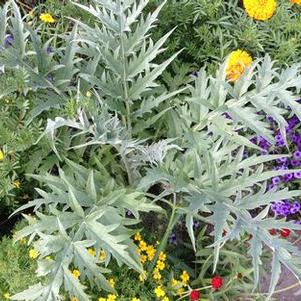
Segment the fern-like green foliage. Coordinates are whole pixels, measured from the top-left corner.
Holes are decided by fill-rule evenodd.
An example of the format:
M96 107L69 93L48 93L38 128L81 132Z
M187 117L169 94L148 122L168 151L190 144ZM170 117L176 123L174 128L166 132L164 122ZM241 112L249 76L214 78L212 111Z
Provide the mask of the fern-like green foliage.
M84 286L72 274L70 270L73 265L81 271L81 280L88 279L91 285L113 292L104 275L110 271L106 267L113 257L120 266L124 264L140 273L144 273L140 262L140 258L135 245L130 238L133 232L127 226L139 223L139 212L160 211L160 207L150 204L142 194L117 185L116 181L107 174L87 169L70 161L69 168L66 172L59 170L59 177L48 174L44 176L34 176L38 180L45 183L50 188L49 192L37 189L40 197L23 206L19 210L34 207L38 219L26 216L30 224L18 232L16 239L27 237L34 243L36 249L40 254L38 262L38 276L49 276L45 284L39 284L11 298L15 300L58 300L60 295L60 288L64 285L70 296L74 296L79 300L90 300L89 293L84 292ZM126 210L130 210L134 215L136 219L127 219ZM92 247L96 250L96 257L90 255L87 249ZM38 210L45 206L49 208L47 215ZM98 259L101 251L106 252L105 260ZM49 255L53 259L46 259Z
M236 0L231 0L227 1L219 0L214 1L208 0L170 0L162 10L160 24L153 32L155 39L159 39L163 33L176 26L178 26L168 43L167 57L180 49L185 48L179 57L182 62L193 64L202 65L205 61L210 67L209 72L214 72L217 65L232 51L238 48L247 50L255 57L263 57L266 53L270 54L273 60L276 60L278 65L285 66L299 61L301 48L298 42L300 38L301 11L299 5L293 5L290 1L284 0L277 1L277 9L275 14L271 19L264 22L253 20L246 13L243 8L242 1ZM159 5L160 0L151 0L147 10L151 11Z

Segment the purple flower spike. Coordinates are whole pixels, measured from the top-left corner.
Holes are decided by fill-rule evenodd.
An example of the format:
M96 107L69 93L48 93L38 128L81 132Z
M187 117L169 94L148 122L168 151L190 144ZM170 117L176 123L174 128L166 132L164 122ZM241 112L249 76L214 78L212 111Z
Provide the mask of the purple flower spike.
M277 189L278 186L273 184L269 184L268 187L268 191L274 190L278 190Z
M4 43L4 47L6 48L12 45L12 43L14 40L14 38L12 34L7 34L5 37Z
M274 120L272 116L267 116L266 118L268 122L272 123L273 121L274 123Z
M297 167L300 166L301 162L298 160L292 159L290 162L290 163L293 167Z
M49 45L46 49L46 52L48 55L54 52L52 47L50 46Z
M295 178L297 179L301 179L301 172L295 172L294 175Z
M281 181L280 177L276 177L272 178L272 183L275 185L277 185L281 183Z
M276 161L278 164L282 164L287 162L289 160L285 157L280 158L276 159Z
M289 174L285 174L283 177L284 181L287 182L288 182L294 178L294 177L293 173L287 173Z
M294 204L292 205L290 210L291 214L295 214L300 211L301 207L301 204L298 202L294 202Z
M297 150L299 151L295 151L293 155L294 159L298 160L301 159L301 151Z
M168 240L170 244L178 245L177 244L177 239L176 234L172 233L169 237L169 239Z

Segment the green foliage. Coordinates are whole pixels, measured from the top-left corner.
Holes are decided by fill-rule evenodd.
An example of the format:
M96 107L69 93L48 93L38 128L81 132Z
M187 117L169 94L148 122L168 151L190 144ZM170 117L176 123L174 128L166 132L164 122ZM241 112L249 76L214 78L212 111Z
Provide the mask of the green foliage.
M277 60L278 65L286 66L299 61L301 51L300 44L297 42L301 39L300 32L301 16L299 7L286 0L277 1L277 10L275 15L271 19L264 22L252 20L244 11L241 6L241 1L236 0L224 1L220 0L216 1L204 0L184 0L178 1L172 0L167 2L162 11L159 27L153 33L155 40L160 37L171 28L177 27L168 44L168 48L167 56L180 49L185 48L180 57L181 61L201 66L206 62L211 65L210 73L216 68L216 64L221 62L231 51L240 48L249 52L255 57L262 57L269 53L273 60ZM154 9L160 1L153 0L149 6L149 10Z
M28 249L24 243L13 243L12 238L4 237L0 242L0 296L1 300L5 300L4 298L4 294L9 293L10 295L24 289L30 285L34 284L35 271L36 267L36 263L28 259Z

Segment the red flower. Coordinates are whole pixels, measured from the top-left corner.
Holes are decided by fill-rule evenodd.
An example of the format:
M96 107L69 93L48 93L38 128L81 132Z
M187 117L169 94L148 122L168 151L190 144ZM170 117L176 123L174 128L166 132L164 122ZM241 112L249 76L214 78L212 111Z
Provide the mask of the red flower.
M280 233L281 237L285 238L289 236L290 236L291 232L291 230L289 229L284 228L282 229L281 229Z
M190 300L193 301L198 301L200 297L200 292L196 290L192 290L190 293Z
M277 233L276 229L270 229L269 232L272 236L273 234L273 236L277 234Z
M212 289L213 287L216 291L217 290L222 287L223 283L223 281L222 277L218 276L216 276L211 279L211 283Z

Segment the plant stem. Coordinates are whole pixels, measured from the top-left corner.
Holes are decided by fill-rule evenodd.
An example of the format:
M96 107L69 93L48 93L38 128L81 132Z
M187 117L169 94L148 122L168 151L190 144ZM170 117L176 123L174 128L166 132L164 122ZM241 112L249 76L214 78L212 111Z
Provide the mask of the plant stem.
M172 208L171 216L170 217L169 222L164 235L157 250L154 258L151 264L148 269L148 273L150 273L152 272L160 254L165 248L169 237L175 225L178 221L181 215L179 214L177 214L177 207L175 201L175 193L174 196L174 202Z

